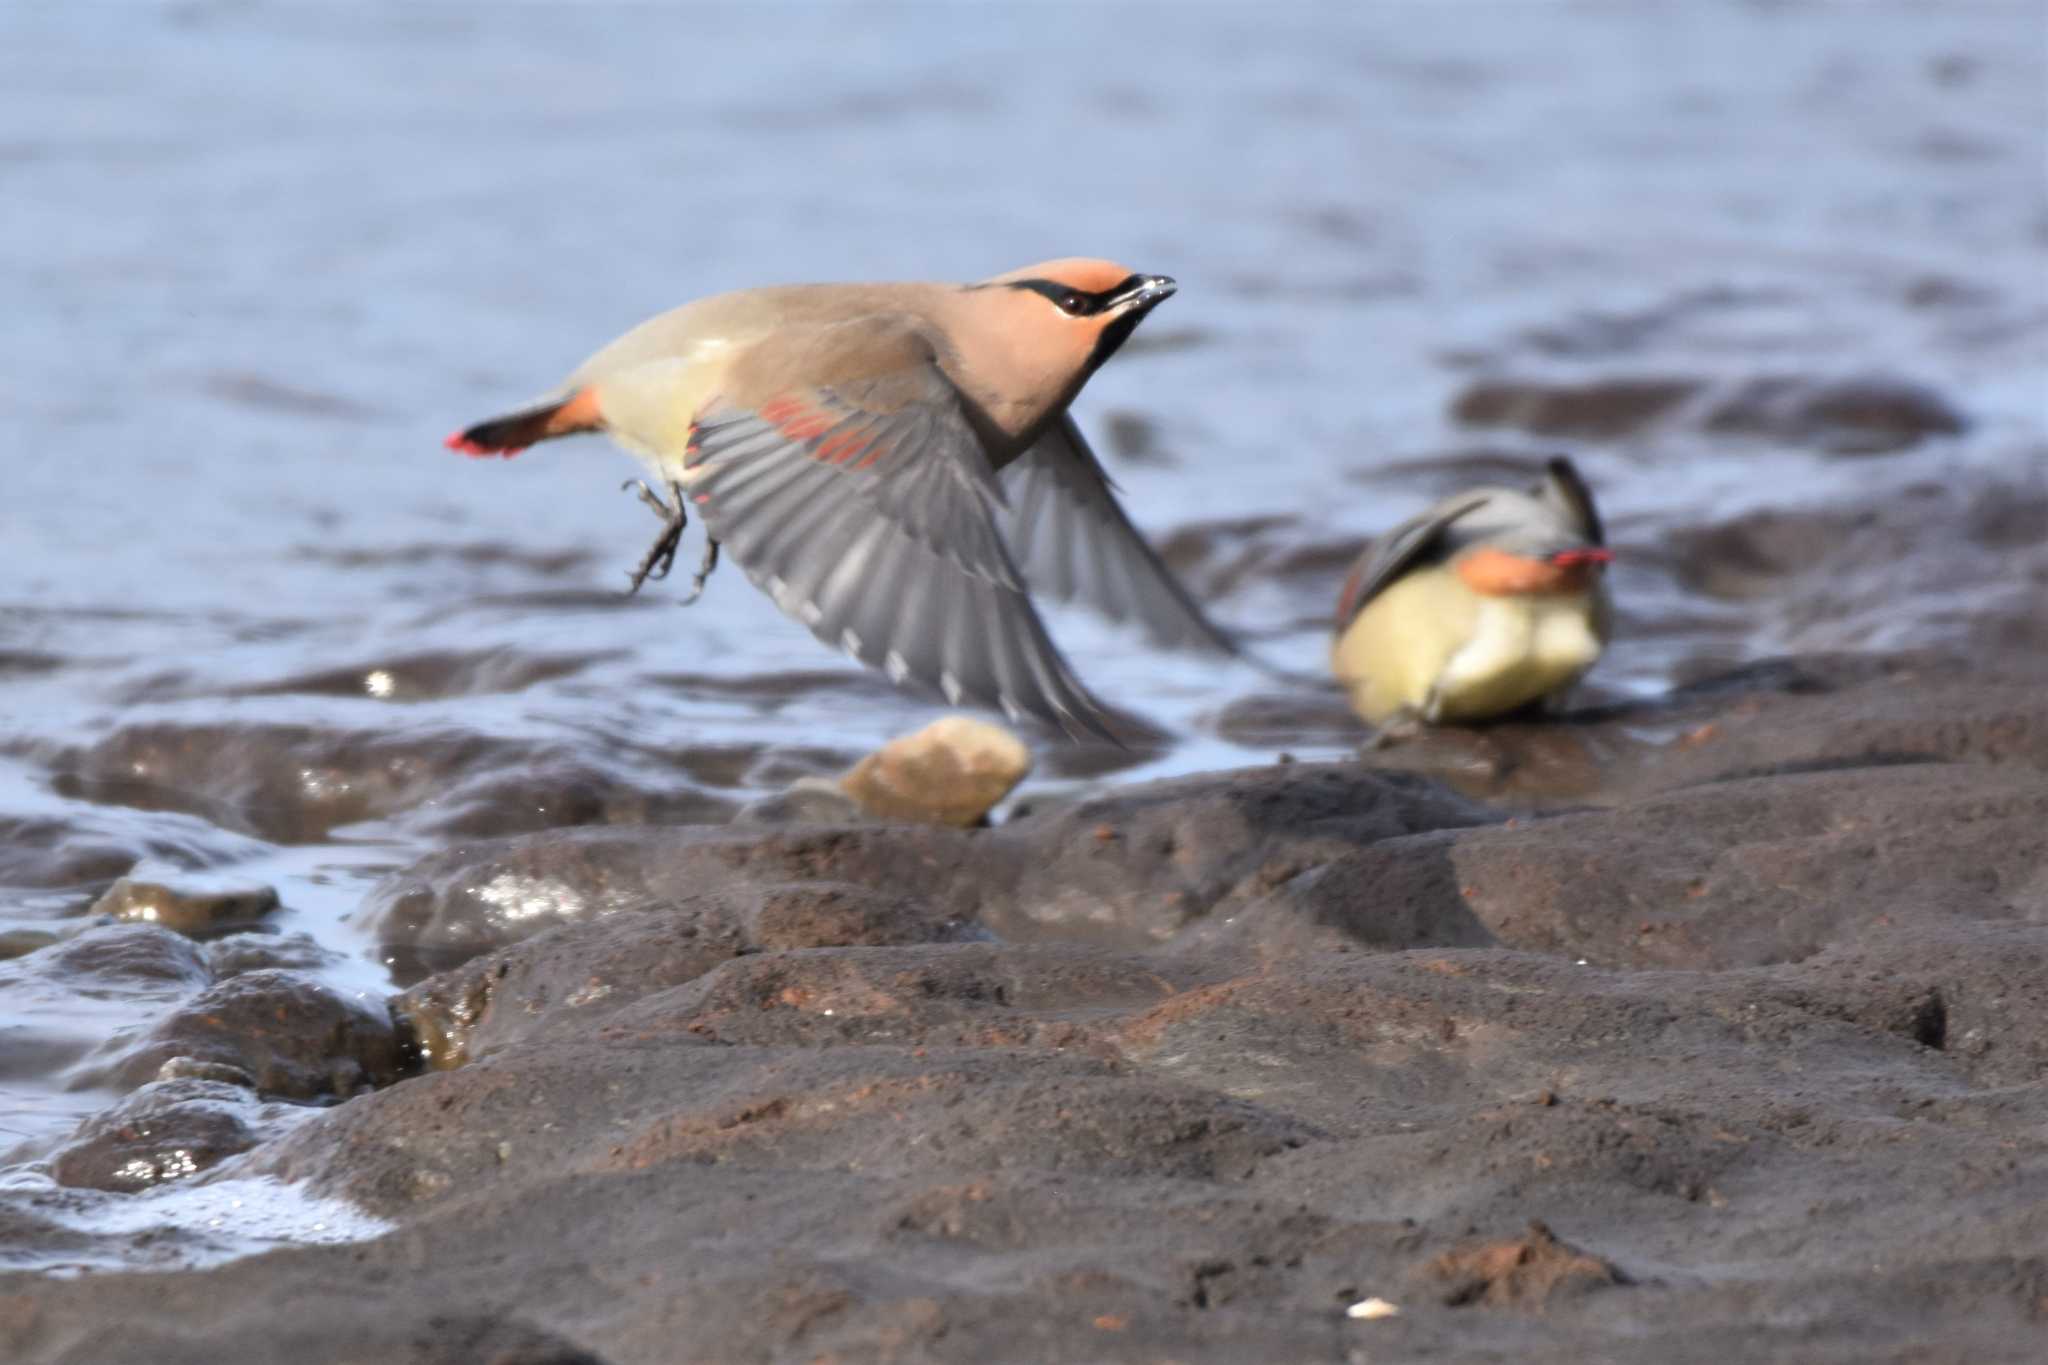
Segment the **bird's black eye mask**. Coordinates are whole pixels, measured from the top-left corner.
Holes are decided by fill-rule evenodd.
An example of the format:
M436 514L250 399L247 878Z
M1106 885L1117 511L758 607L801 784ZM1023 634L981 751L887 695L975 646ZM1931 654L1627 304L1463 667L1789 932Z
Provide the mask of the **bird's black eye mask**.
M1065 314L1077 317L1092 317L1146 287L1147 277L1133 274L1108 289L1091 293L1056 281L1037 278L1009 282L1002 287L1034 292L1048 299Z

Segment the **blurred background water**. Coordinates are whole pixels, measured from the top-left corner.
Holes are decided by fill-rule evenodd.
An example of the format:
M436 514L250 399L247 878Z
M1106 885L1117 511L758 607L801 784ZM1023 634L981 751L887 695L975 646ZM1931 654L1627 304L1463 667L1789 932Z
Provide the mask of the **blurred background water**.
M1767 579L1709 572L1719 527L1962 485L1979 520L2048 469L2048 45L2039 5L1456 3L1322 5L13 5L0 14L0 686L0 924L21 951L69 929L116 875L271 885L325 977L367 997L386 983L348 919L377 873L447 839L598 820L709 819L804 772L827 772L938 712L834 657L728 567L687 611L677 583L620 594L655 525L618 484L638 469L597 439L552 445L505 464L453 458L440 436L547 388L596 346L651 313L717 290L785 280L975 278L1058 254L1105 255L1182 283L1076 406L1134 512L1215 608L1283 664L1317 671L1343 562L1361 540L1459 484L1568 448L1598 489L1617 545L1622 629L1591 694L1646 695L1708 666L1789 650L1966 642L1970 614L2042 584L1942 577L1945 550L1896 567L1882 598L1788 605ZM1110 760L1040 742L1039 790L1112 769L1140 777L1349 750L1342 727L1274 743L1231 723L1232 706L1272 688L1258 672L1165 654L1082 613L1054 611L1054 632L1091 686L1174 733L1164 751ZM90 1062L149 1022L155 999L38 973L30 952L0 985L0 1139L26 1161L108 1097ZM1854 516L1810 533L1854 537Z

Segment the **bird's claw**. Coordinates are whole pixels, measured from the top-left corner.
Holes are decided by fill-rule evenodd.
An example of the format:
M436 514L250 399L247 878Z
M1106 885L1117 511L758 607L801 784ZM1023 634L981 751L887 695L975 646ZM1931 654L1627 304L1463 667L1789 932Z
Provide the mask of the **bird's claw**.
M720 542L707 537L705 552L693 577L691 589L687 596L680 600L680 605L687 606L693 604L702 596L709 578L718 565Z
M645 581L665 579L671 571L687 521L683 491L679 483L671 481L669 487L674 500L673 506L665 501L642 480L627 480L621 489L635 489L640 500L665 522L663 531L637 567L629 573L628 595L636 594Z

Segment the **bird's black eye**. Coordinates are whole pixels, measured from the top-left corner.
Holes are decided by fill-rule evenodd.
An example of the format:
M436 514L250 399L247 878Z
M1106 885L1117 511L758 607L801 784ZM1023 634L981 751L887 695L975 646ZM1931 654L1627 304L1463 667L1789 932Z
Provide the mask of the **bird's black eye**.
M1056 300L1057 306L1064 312L1070 315L1080 315L1086 311L1089 301L1085 295L1075 291L1067 291Z

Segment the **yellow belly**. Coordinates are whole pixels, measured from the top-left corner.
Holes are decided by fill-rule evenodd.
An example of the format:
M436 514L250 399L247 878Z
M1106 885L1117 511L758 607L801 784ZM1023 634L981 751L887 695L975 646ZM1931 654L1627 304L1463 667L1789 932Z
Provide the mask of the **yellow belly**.
M1433 722L1473 721L1497 716L1564 691L1598 659L1604 642L1606 613L1598 592L1542 596L1488 597L1472 592L1444 568L1430 568L1403 577L1377 596L1332 645L1331 666L1361 717L1376 726L1407 709Z

